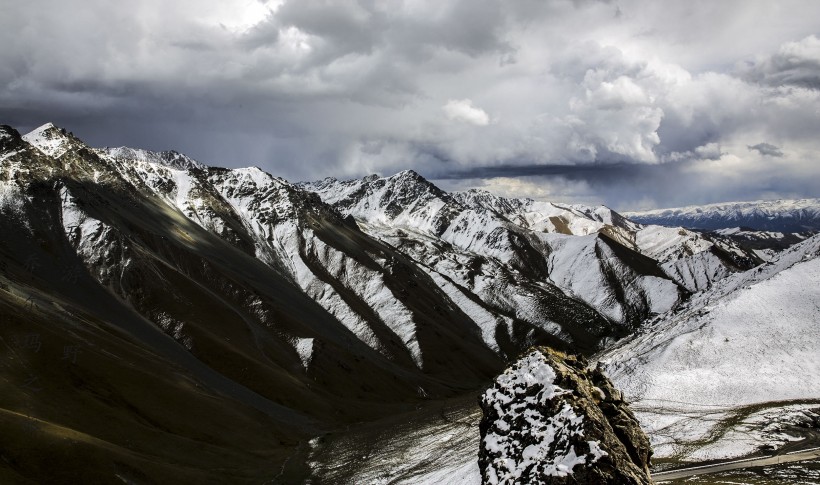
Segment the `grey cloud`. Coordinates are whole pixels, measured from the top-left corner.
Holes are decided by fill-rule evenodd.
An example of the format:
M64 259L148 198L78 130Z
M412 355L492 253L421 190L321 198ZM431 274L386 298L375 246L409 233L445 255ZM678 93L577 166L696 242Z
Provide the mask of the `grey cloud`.
M387 28L387 11L378 9L374 3L354 2L291 1L284 3L270 20L270 27L274 29L285 27L294 27L314 37L317 42L311 55L311 64L316 65L324 64L348 55L356 54L368 55L381 45L381 36Z
M771 168L753 167L728 173L710 171L708 166L716 162L706 160L696 171L689 163L672 163L657 165L618 164L597 167L581 166L533 166L504 169L476 170L468 173L450 174L437 180L438 184L447 190L463 190L470 187L480 187L509 197L528 197L545 200L595 205L604 204L621 211L733 201L811 197L817 195L817 183L813 180L820 175L820 169L810 167L795 173L785 173ZM518 182L509 187L509 179Z
M370 172L391 173L408 168L453 181L517 177L563 180L560 197L590 197L593 189L607 200L623 201L630 184L662 187L664 176L686 179L702 172L743 171L751 182L768 169L758 166L760 155L746 147L747 140L777 140L790 148L777 160L785 181L771 190L784 194L788 184L801 181L818 149L820 90L810 89L816 58L808 32L817 32L820 7L787 0L781 10L764 1L663 2L572 0L452 0L323 2L287 0L276 8L272 3L244 2L228 5L216 0L105 2L101 0L16 2L0 20L0 120L24 130L50 120L67 128L94 145L128 145L182 151L206 163L233 166L256 164L288 179L360 176ZM467 101L487 116L472 124L441 109L451 100ZM716 196L741 197L742 181L712 187ZM747 70L728 67L759 55ZM645 200L660 200L661 194L647 187ZM703 198L694 181L687 197ZM623 180L612 190L603 182L607 179ZM801 193L820 190L805 181ZM749 183L749 194L763 192ZM735 17L741 7L748 15Z
M779 86L788 85L820 90L820 39L812 35L797 42L789 42L782 45L777 52L771 55L750 63L741 68L742 74L749 80L773 86Z
M376 62L417 61L431 59L436 50L445 49L476 57L490 53L509 54L515 50L505 38L509 26L509 16L502 3L495 0L457 0L427 4L422 11L400 2L326 2L318 0L298 1L290 0L285 2L265 24L258 27L259 31L278 30L283 28L294 27L312 36L316 43L308 61L313 65L322 65L352 55L372 56ZM377 55L379 51L390 53L390 59L382 59Z
M408 27L422 27L419 32L423 38L427 38L449 48L475 57L487 53L508 53L514 50L505 38L506 30L510 26L507 22L507 15L502 3L495 1L479 1L459 0L450 4L433 23L426 23L419 25L414 22Z
M780 148L774 145L765 142L754 145L747 146L750 151L756 151L765 156L776 157L783 157L784 154Z
M564 78L579 84L583 83L587 76L600 78L602 74L611 80L620 76L634 77L639 74L646 64L645 62L638 62L627 60L622 50L612 45L603 45L595 40L576 43L564 52L559 54L550 67L551 73L557 77Z

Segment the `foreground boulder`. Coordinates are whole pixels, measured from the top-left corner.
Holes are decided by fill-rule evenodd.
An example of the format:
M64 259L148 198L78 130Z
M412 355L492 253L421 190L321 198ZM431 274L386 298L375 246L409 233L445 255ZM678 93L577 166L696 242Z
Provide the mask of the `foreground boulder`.
M599 369L588 370L584 358L568 356L548 348L534 348L497 377L492 388L488 389L480 399L484 415L480 426L481 436L479 462L483 484L552 484L575 483L604 484L650 484L649 463L652 452L648 440L621 395Z

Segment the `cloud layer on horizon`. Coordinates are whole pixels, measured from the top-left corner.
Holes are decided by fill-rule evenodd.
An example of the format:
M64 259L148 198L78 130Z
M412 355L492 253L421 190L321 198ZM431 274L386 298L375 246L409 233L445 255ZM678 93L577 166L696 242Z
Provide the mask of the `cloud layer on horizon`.
M66 127L92 144L181 150L207 163L230 166L257 165L289 179L359 176L374 172L389 174L409 167L453 187L479 186L506 193L579 202L604 202L620 209L773 197L820 196L820 138L820 4L808 1L661 2L573 0L495 0L401 1L247 0L229 6L216 0L167 2L140 0L125 4L100 1L49 1L12 4L0 21L0 121L26 130L49 120Z

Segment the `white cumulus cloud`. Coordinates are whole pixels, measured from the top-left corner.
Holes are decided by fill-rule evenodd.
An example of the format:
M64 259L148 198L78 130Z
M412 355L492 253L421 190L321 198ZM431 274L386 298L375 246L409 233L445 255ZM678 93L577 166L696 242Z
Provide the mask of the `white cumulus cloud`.
M445 114L449 119L473 124L479 126L485 126L489 124L490 119L488 114L482 109L474 106L472 101L469 99L456 100L450 99L442 108Z

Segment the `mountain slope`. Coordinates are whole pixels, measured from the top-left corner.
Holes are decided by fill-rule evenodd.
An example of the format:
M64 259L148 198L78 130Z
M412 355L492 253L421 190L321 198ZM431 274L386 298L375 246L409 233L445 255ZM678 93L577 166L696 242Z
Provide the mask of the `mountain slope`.
M337 292L349 308L362 301L369 309L355 308L362 313L376 312L376 321L366 321L373 335L381 331L383 341L374 350L391 347L384 341L402 339L397 349L383 352L393 361L410 352L413 362L401 364L435 373L436 368L458 370L460 380L468 371L457 361L444 363L446 356L440 356L425 366L422 362L423 338L433 345L467 346L469 354L479 357L484 352L489 367L494 358L473 335L479 332L467 318L450 311L448 326L443 327L436 319L452 305L441 294L427 291L427 276L408 265L403 256L345 224L339 216L315 197L257 169L212 169L189 163L180 170L176 165L151 163L123 156L122 150L95 158L93 152L84 158L87 149L78 141L69 139L64 143L77 145L59 159L64 161L72 152L80 155L69 162L73 176L87 164L95 182L110 178L113 184L133 185L152 203L164 201L151 215L155 218L162 211L169 219L166 227L175 234L159 234L160 243L181 239L186 251L194 251L196 258L213 258L214 248L206 252L202 249L215 244L201 229L206 229L252 258L246 260L260 271L274 271L276 278L265 277L264 285L275 287L275 305L322 314L308 333L327 335L298 335L306 330L293 328L285 338L289 343L299 338L344 341L343 347L349 346L350 326L327 314L326 308L311 302L308 286L319 282L325 293ZM241 305L251 306L257 325L270 326L266 321L276 309L267 309L271 295L260 294L262 282L243 282L251 293L229 296ZM76 203L63 193L63 212L74 212ZM132 221L118 220L109 225L118 228L128 226ZM345 281L335 281L333 271L345 273ZM411 294L405 287L408 283L420 288ZM237 278L231 278L231 291L236 292ZM426 337L429 331L438 333L434 341ZM184 268L187 278L197 270ZM176 264L185 263L183 256L177 256ZM300 299L310 310L299 308ZM403 292L409 295L403 299L395 296ZM96 261L87 261L89 266L98 265ZM89 176L81 182L92 182ZM154 221L154 228L162 226Z
M604 206L592 207L577 205L563 205L525 199L513 199L503 198L478 190L470 190L453 196L475 208L482 208L496 212L524 228L541 233L556 233L579 236L600 233L620 244L658 262L663 273L679 285L689 291L698 291L733 272L750 268L763 261L756 253L736 243L734 239L718 234L706 235L679 227L671 228L653 225L641 225Z
M518 230L508 221L488 211L468 209L411 170L386 178L370 177L360 180L341 182L331 179L303 186L317 192L325 201L344 214L355 219L364 232L391 245L414 259L461 308L483 324L483 334L489 346L498 347L511 356L510 350L534 343L533 336L553 334L555 338L586 348L594 347L600 339L609 335L616 329L584 303L569 297L545 279L548 271L544 251L538 249L543 243Z
M334 463L316 458L322 435L343 447L354 424L374 440L398 423L472 395L529 346L543 344L589 355L640 329L647 318L668 313L684 304L694 292L713 287L762 260L723 235L639 225L604 207L568 206L493 196L483 191L447 194L414 172L342 182L331 180L295 185L256 168L229 169L205 166L181 154L125 148L92 148L64 130L49 124L22 136L10 127L0 127L0 379L0 426L10 439L0 447L0 475L46 481L55 476L69 480L203 483L332 480ZM353 476L366 459L354 456L341 475ZM433 477L436 470L424 466L416 472Z
M578 212L555 208L556 212L564 213L567 223L581 229L583 235L592 232L590 242L583 247L588 254L590 275L571 267L562 272L550 266L570 266L572 257L555 258L563 244L556 243L546 234L515 223L511 214L526 212L526 202L495 197L485 193L473 192L467 196L446 194L414 172L406 171L390 177L381 178L373 176L358 180L341 182L331 179L304 185L342 212L355 218L365 232L389 243L460 286L469 290L497 309L527 323L563 336L567 329L557 327L546 308L573 305L579 300L604 318L590 321L587 331L600 335L620 331L619 326L637 321L652 310L642 297L619 294L606 278L611 278L619 289L641 281L643 274L630 271L608 271L606 263L594 253L602 247L592 240L598 237L595 230L603 224ZM677 288L671 283L666 289L677 300ZM552 273L563 276L558 285ZM583 343L577 338L572 338L576 346ZM570 216L584 222L570 222ZM545 217L531 217L530 220L543 220ZM590 312L579 307L579 311Z
M524 199L502 198L477 189L448 195L414 172L406 171L390 177L370 176L360 180L340 181L330 178L317 182L301 184L344 214L354 218L365 232L396 247L453 283L473 293L496 310L515 317L567 339L566 329L556 327L553 320L538 317L544 310L527 310L554 306L556 301L581 301L608 322L588 324L588 330L599 335L610 333L620 335L649 315L666 312L692 291L698 291L733 272L749 268L762 261L757 255L718 235L705 236L691 231L636 224L606 207L566 206ZM571 336L573 344L579 345L581 336Z
M5 344L3 380L10 387L0 400L9 433L18 434L33 422L87 439L95 465L74 455L70 444L56 444L45 437L30 446L51 448L68 475L99 481L117 474L118 463L130 470L145 470L144 480L220 481L219 476L256 482L284 476L295 480L306 472L303 460L286 457L307 452L307 440L324 430L413 408L414 403L476 389L504 364L502 358L482 340L480 328L407 257L362 233L314 196L255 169L227 170L180 162L180 157L121 150L93 150L63 130L48 125L23 138L6 126L0 133L0 159L2 298L2 338ZM12 473L47 479L53 468L38 471L28 452L2 448ZM232 451L203 469L195 451L205 436L218 435ZM160 434L169 442L190 440L161 457L139 458L137 454ZM116 436L90 419L95 413L107 416L123 432ZM203 401L202 412L184 416L184 404ZM63 349L73 365L53 366ZM190 463L190 471L167 466L169 462ZM85 390L86 400L71 395L76 385ZM231 467L244 464L250 471L234 474ZM246 436L265 429L264 439ZM41 398L62 405L41 406ZM160 403L169 402L165 416Z
M820 294L820 236L816 236L785 251L770 263L727 277L708 290L696 295L678 310L662 316L649 323L646 332L620 343L602 355L608 373L640 410L641 419L654 437L662 455L679 455L693 459L737 455L750 452L765 439L759 438L732 443L732 428L726 428L725 421L769 408L780 409L786 401L810 402L820 396L820 368L816 357L820 344L818 323ZM768 425L793 413L794 409L786 407L778 417L770 415Z
M2 206L0 252L0 310L2 349L2 385L0 421L3 431L2 468L14 476L44 481L110 481L115 475L127 480L148 481L171 476L187 481L215 482L229 475L237 482L253 483L281 474L301 473L272 463L282 463L315 428L314 419L278 404L204 364L125 302L113 297L96 279L106 271L90 273L63 231L62 221L72 222L71 217L63 217L59 181L45 178L59 171L62 165L24 142L15 132L2 128ZM114 196L83 192L83 202L98 218L84 217L72 230L78 235L118 242L114 229L99 222ZM111 244L106 257L118 258L124 248Z
M605 228L616 228L634 232L640 229L638 225L605 206L592 207L579 205L569 205L525 199L516 199L500 197L481 190L472 189L453 194L454 198L467 207L489 210L506 218L518 225L538 232L554 232L571 235L584 235L593 234Z

